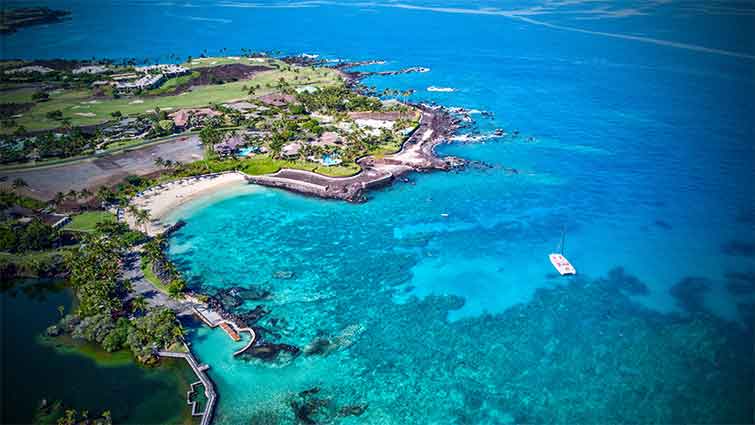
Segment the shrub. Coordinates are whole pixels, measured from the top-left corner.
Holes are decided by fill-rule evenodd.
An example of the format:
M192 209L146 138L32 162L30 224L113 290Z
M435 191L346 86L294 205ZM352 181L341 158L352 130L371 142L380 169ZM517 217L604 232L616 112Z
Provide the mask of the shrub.
M56 120L62 120L63 116L63 115L62 111L58 110L54 110L46 113L46 118Z
M41 102L49 99L49 95L46 93L42 91L38 91L34 93L31 95L32 100Z

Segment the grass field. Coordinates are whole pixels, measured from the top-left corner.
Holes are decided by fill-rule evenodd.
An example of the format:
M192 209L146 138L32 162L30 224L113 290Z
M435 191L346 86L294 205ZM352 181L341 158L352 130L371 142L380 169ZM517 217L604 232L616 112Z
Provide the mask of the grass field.
M2 103L28 103L32 102L32 94L38 90L31 88L27 87L16 90L5 91L2 95Z
M162 282L155 274L152 269L152 263L143 259L142 261L141 269L144 275L145 279L151 283L154 287L164 294L169 295L167 288Z
M118 111L125 115L131 115L152 111L157 107L167 111L190 107L201 107L216 103L222 103L250 98L245 87L260 86L255 95L257 97L277 91L276 86L281 77L293 86L313 85L324 86L336 84L341 80L336 71L328 69L297 68L299 72L279 70L267 71L254 75L251 79L215 85L196 86L191 91L172 96L142 96L115 98L93 98L90 89L65 90L51 93L48 101L36 103L34 107L16 119L16 123L23 126L28 130L41 130L57 128L62 125L61 121L47 118L46 113L60 109L64 118L69 118L73 126L93 125L102 123L112 119L111 113ZM21 102L30 102L34 89L24 88L3 93L2 103ZM14 128L3 128L0 132L10 133Z
M177 87L199 77L200 73L196 71L190 72L190 74L172 78L167 80L161 87L148 91L147 95L165 95L171 93L175 91Z
M198 161L197 164L200 168L206 163L212 172L219 172L232 170L236 169L250 175L258 175L274 173L284 168L296 169L314 172L324 175L334 177L341 177L350 176L358 173L361 169L358 165L354 163L328 167L322 166L321 164L307 161L300 161L280 160L274 159L266 155L258 155L253 157L241 160L233 161L226 160L222 161L216 160L202 161Z
M93 211L89 212L85 212L71 217L71 221L62 228L65 230L79 232L89 232L94 231L96 224L107 222L113 222L115 219L114 215L108 212L102 211Z

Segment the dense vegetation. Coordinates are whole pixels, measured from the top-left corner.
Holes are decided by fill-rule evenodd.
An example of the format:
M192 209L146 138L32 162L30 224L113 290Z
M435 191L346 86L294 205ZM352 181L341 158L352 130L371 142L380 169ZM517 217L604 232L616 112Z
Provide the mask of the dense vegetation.
M51 327L47 332L53 335L66 331L75 337L99 344L107 351L115 351L128 348L140 362L150 363L156 361L155 351L167 347L180 340L183 334L174 312L165 308L148 309L143 298L136 298L126 301L131 288L130 282L122 275L122 263L128 248L142 239L141 234L130 230L123 223L100 223L94 232L85 235L79 248L67 255L66 261L69 271L69 283L74 290L79 302L74 313L65 316L58 325Z
M15 220L9 220L0 223L0 251L14 253L18 253L30 251L37 251L51 248L56 237L56 232L52 227L44 223L38 219L34 219L27 223L20 222Z
M95 414L86 410L77 410L66 406L60 401L49 403L44 399L38 407L34 415L33 423L36 425L112 425L112 416L110 411L106 410L99 414Z
M165 252L167 246L167 242L163 236L157 236L143 245L142 250L142 257L145 264L147 264L150 270L159 281L155 283L164 289L171 297L178 297L186 290L187 284L172 262L166 257Z

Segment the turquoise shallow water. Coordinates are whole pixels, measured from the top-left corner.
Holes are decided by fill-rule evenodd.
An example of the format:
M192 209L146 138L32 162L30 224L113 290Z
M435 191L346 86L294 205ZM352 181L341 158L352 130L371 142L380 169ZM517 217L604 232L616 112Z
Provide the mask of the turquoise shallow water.
M7 37L7 56L127 56L155 58L246 47L321 54L328 58L387 59L383 69L420 65L432 72L366 80L370 86L419 89L412 99L495 112L493 121L476 115L477 124L464 132L487 135L496 128L522 131L519 137L490 138L481 143L444 145L439 151L485 162L492 167L411 176L413 182L373 193L369 202L360 206L312 199L268 189L251 190L238 197L221 196L174 212L189 223L171 240L171 254L196 287L212 292L233 286L270 290L266 300L242 299L241 313L262 305L267 314L255 324L267 342L291 344L314 354L268 360L232 358L233 343L220 331L193 330L192 343L201 360L208 362L221 394L217 422L292 423L297 412L321 423L740 423L752 420L754 217L752 109L755 41L750 6L738 4L727 10L701 2L670 3L621 2L607 8L625 17L608 16L589 3L569 2L555 13L528 16L535 20L607 35L552 28L503 16L477 7L449 2L382 5L358 3L254 3L214 2L119 3L115 6L73 1L74 22ZM579 278L556 278L547 258L567 227L567 255L580 273ZM553 3L518 2L505 9L522 10ZM429 86L454 87L455 92L427 92ZM277 272L294 272L290 279L275 278ZM699 50L700 45L727 52Z

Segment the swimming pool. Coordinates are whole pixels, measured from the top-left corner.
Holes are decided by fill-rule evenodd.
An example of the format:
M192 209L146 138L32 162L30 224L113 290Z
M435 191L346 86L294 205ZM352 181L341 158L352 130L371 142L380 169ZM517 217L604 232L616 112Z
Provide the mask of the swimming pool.
M340 164L342 162L338 157L334 155L324 154L320 162L324 165L327 166L331 166Z
M250 156L257 152L258 149L254 147L244 147L246 148L241 148L238 153L239 156L245 157Z

